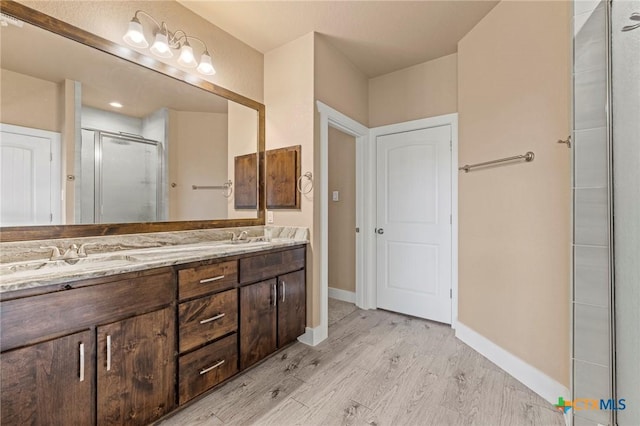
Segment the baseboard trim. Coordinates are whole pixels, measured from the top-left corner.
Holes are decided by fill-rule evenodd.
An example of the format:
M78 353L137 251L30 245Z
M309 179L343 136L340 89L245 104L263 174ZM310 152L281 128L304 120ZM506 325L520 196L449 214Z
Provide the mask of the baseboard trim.
M570 392L566 387L531 365L497 345L488 339L464 324L458 321L456 327L455 336L460 340L484 356L533 391L552 404L556 404L560 396L570 401Z
M356 293L349 291L336 288L328 287L328 296L335 299L351 303L356 303Z
M298 336L298 341L307 345L311 346L315 346L327 339L328 335L328 328L321 325L314 328L306 327L305 334L299 337Z

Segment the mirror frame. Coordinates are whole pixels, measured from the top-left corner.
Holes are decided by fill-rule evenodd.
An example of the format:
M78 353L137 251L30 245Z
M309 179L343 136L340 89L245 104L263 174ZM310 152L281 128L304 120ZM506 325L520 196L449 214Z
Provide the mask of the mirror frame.
M0 241L5 242L114 235L206 229L227 227L256 226L265 224L265 164L264 160L265 144L265 105L202 79L196 75L188 73L133 50L71 25L65 22L11 0L0 0L0 8L3 13L35 26L96 49L204 90L258 111L258 207L256 219L233 219L186 221L128 223L63 225L0 227Z

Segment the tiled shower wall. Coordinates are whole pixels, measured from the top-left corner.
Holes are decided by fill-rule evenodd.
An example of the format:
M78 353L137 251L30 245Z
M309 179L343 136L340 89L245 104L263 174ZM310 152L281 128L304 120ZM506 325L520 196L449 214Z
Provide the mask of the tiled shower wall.
M611 250L609 201L611 192L609 174L610 155L607 113L607 30L608 13L606 2L581 1L575 0L574 5L574 55L573 74L574 100L573 159L574 235L573 340L573 373L572 398L607 399L612 396L611 382L610 317L611 313L610 290ZM608 425L611 421L609 410L572 410L576 426Z

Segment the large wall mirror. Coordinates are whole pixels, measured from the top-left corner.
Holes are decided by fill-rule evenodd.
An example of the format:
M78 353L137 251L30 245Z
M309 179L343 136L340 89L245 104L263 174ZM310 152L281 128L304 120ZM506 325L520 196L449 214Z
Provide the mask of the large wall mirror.
M0 126L1 172L0 229L3 241L194 229L264 224L263 158L264 146L264 106L192 75L16 3L2 1L2 12L18 19L18 25L2 26L0 41L1 93ZM241 189L243 198L254 196L254 203L236 202L236 189ZM235 170L236 164L252 164L255 170ZM247 162L253 155L256 161Z

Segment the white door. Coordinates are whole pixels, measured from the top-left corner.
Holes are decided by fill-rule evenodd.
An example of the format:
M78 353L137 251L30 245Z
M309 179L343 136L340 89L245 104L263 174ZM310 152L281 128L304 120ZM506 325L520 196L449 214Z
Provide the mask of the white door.
M59 134L14 126L2 125L0 129L0 226L48 225L53 223L59 214L60 198L53 197L52 188L59 187L54 184L59 179L52 174L52 154L56 139L59 141ZM33 133L43 133L37 136Z
M451 125L442 126L382 136L377 137L377 306L384 309L451 324L451 249L452 245L451 206Z

